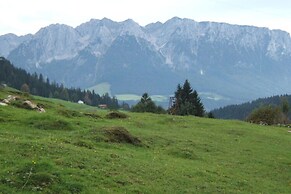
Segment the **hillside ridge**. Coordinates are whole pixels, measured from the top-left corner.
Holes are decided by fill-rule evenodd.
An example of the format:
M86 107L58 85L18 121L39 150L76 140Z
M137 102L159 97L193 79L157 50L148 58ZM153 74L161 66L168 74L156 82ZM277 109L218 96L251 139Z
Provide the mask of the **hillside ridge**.
M33 193L37 192L52 193L152 193L188 193L290 193L290 133L284 128L256 125L238 121L229 121L203 118L166 115L159 115L144 113L121 112L125 117L117 117L107 111L65 101L34 96L28 96L14 89L7 88L0 88L0 99L4 99L9 95L17 96L21 99L29 100L36 104L41 104L47 112L41 113L23 107L19 107L17 103L9 106L0 106L0 166L0 190L4 193Z

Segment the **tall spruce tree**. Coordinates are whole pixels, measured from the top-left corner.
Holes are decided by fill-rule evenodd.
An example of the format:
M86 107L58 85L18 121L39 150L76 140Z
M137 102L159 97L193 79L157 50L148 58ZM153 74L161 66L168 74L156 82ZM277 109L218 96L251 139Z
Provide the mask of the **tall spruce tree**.
M188 80L185 80L185 81L182 88L180 84L178 84L177 89L175 93L175 101L174 106L170 108L169 112L176 115L192 115L196 116L203 117L205 112L204 107L198 94L196 90L193 90Z

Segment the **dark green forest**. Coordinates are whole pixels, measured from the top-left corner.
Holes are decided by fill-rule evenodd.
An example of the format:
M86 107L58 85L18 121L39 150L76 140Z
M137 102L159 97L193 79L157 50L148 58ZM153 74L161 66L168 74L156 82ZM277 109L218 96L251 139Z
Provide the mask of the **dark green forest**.
M31 74L22 69L14 67L11 62L0 56L0 82L9 86L30 94L44 97L55 98L74 102L78 102L80 100L84 101L84 103L93 106L97 106L101 104L106 104L109 109L115 109L119 107L117 99L115 97L111 97L107 94L101 96L93 91L86 90L82 90L79 88L67 88L60 84L53 82L51 83L49 79L44 77L42 74Z
M211 111L215 117L215 118L226 119L233 119L246 120L247 118L254 109L264 106L282 106L282 100L285 99L287 100L288 104L291 104L291 95L290 95L284 94L286 95L279 95L270 97L262 98L249 102L241 104L235 105L231 105L217 109ZM291 117L291 113L289 110L288 116L289 118Z
M4 84L30 94L35 95L52 98L56 98L74 102L81 100L86 104L93 106L97 106L101 104L106 104L109 109L116 109L120 107L118 101L115 97L111 97L107 94L101 96L93 91L86 90L82 90L79 88L67 88L60 84L52 82L41 74L37 74L35 73L31 74L22 69L14 67L11 62L0 56L0 83ZM211 113L215 118L224 119L233 119L246 120L252 111L263 106L282 106L282 100L285 99L291 105L291 95L284 94L286 95L279 95L265 98L261 98L250 102L236 105L231 105L217 109L212 110ZM175 102L169 110L170 114L203 116L205 113L204 107L196 91L191 88L190 84L187 79L182 87L179 83L175 95ZM148 103L147 107L151 107L151 110L144 110L141 112L153 112L164 113L161 107L151 106L155 103ZM145 103L140 102L140 103L133 107L135 112L139 112ZM288 112L288 117L291 118L291 111Z

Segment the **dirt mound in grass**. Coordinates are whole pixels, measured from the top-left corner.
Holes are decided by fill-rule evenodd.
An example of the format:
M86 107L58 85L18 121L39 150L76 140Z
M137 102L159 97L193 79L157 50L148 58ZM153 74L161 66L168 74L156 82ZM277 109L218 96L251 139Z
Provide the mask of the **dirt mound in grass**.
M108 139L107 141L117 143L125 143L134 145L139 146L141 146L141 140L140 140L136 137L132 135L123 127L109 127L111 128L107 128L103 129L105 134Z
M111 112L107 114L106 117L106 118L111 119L124 119L129 117L125 114L120 112Z
M79 117L83 116L80 114L82 113L77 112L77 111L65 109L63 108L64 109L60 109L58 110L58 114L59 114L68 118Z
M94 113L83 113L85 116L93 119L101 119L102 117Z

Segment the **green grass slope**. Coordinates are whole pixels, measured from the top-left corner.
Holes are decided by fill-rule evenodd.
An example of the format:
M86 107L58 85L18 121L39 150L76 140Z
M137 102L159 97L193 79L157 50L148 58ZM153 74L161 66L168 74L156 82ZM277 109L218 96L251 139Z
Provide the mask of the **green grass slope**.
M93 107L37 97L28 97L18 92L6 88L0 91L0 99L4 99L10 94L19 96L20 100L27 99L45 108L46 112L42 113L19 106L20 102L7 106L0 106L0 193L127 193L291 193L291 135L286 128L260 126L238 121L232 121L216 120L192 117L183 117L164 115L130 113L109 115L109 111L100 110Z

